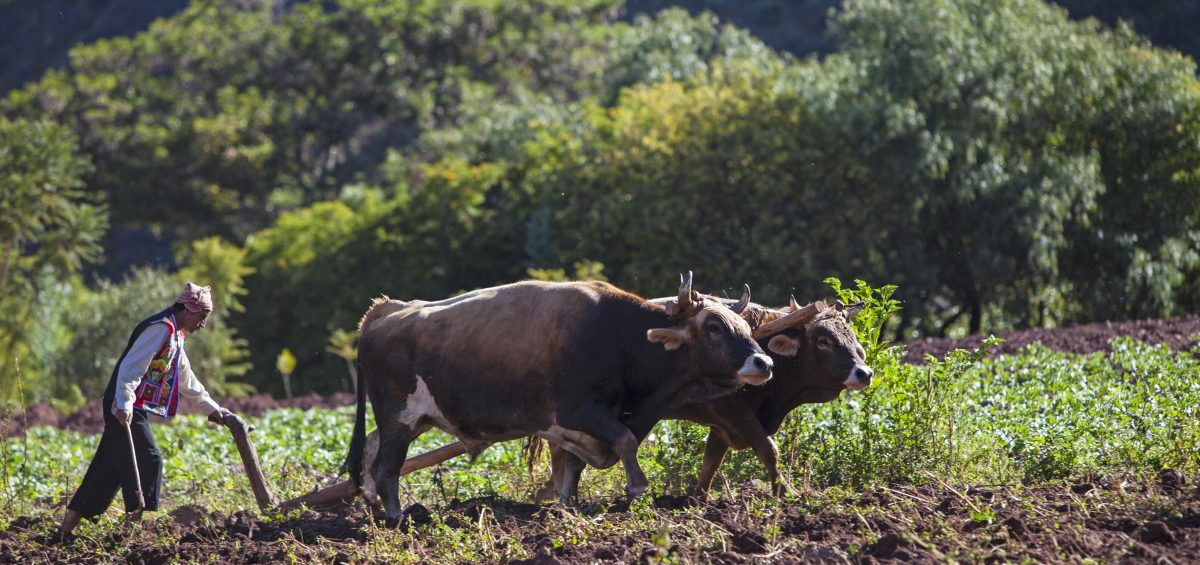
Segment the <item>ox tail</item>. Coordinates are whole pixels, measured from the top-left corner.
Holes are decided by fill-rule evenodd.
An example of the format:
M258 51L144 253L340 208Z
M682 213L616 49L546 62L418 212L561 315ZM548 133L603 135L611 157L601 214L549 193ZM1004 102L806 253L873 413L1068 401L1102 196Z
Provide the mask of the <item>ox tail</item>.
M365 428L366 424L366 395L364 383L364 373L360 362L356 361L357 376L356 407L355 421L347 457L342 466L341 472L348 471L355 487L361 488L363 482L362 478L363 466L363 455L366 438Z
M354 426L347 456L341 468L341 472L349 472L351 479L357 488L362 486L363 456L366 440L366 399L365 372L362 368L361 356L355 361L357 374L356 395L356 410ZM359 339L361 347L362 338L369 326L378 319L404 306L403 302L389 299L386 295L373 300L371 305L359 323Z
M528 474L531 480L532 480L536 466L540 459L545 449L546 444L545 440L538 436L534 435L530 435L526 439L525 443L522 449L522 454L525 460Z

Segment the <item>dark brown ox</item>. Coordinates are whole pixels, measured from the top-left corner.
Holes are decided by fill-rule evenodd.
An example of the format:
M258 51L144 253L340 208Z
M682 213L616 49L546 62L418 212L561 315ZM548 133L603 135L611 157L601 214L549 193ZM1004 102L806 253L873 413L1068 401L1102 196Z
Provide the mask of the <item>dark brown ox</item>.
M346 465L356 486L361 485L365 429L365 394L370 396L379 433L379 450L369 469L390 521L402 518L397 481L411 441L434 426L456 437L473 457L494 442L535 435L588 464L603 468L622 461L627 475L626 494L634 498L648 486L636 458L637 438L620 419L622 407L638 398L641 416L655 421L672 408L725 395L747 384L758 385L770 380L772 362L752 337L749 325L730 308L691 291L691 273L687 273L676 300L666 305L653 303L602 282L552 283L529 281L475 291L437 302L377 300L360 323L357 414Z
M774 379L762 386L742 389L735 393L706 402L689 404L669 412L665 418L691 421L711 427L695 491L698 496L706 497L716 472L728 450L752 448L766 469L776 495L792 489L781 479L778 467L778 449L771 436L778 431L785 417L800 404L833 401L844 389L859 390L869 387L873 371L864 361L864 352L848 322L862 308L861 303L848 308L839 301L833 308L819 302L800 308L793 299L789 307L777 311L751 303L741 314L752 325L754 338L768 350L774 362ZM539 499L549 499L556 493L560 499L575 497L584 462L565 451L552 446L551 456L553 468L551 480L537 495ZM630 428L641 441L650 428L631 424Z

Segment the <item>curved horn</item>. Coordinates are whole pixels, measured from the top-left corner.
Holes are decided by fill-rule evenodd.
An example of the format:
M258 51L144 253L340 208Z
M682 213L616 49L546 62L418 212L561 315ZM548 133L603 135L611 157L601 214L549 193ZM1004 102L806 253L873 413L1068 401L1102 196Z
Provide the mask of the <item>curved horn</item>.
M743 284L743 292L741 297L737 303L730 308L735 313L740 315L749 303L751 295L748 284Z
M800 309L800 307L795 299L794 295L789 295L789 306L792 312Z
M779 318L755 328L752 333L753 339L760 339L768 335L808 322L824 311L828 307L822 302L818 301L810 304Z
M677 298L672 302L667 304L667 313L673 317L679 319L686 318L693 314L697 305L703 298L699 293L692 290L692 283L693 273L689 271L685 274L681 275L681 283L679 289Z
M685 274L681 274L681 281L678 293L678 300L681 305L690 305L692 297L692 283L693 275L692 271L689 271Z

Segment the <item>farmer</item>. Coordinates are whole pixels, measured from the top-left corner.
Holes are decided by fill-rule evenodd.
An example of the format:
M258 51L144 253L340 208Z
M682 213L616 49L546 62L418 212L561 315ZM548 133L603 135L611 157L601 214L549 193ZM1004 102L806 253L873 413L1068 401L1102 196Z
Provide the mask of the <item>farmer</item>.
M189 282L171 307L144 320L135 327L111 377L103 396L105 426L99 445L79 488L70 502L59 531L60 540L68 537L83 517L94 521L110 506L119 486L122 490L127 517L131 520L140 520L142 510L157 510L162 469L162 460L148 421L148 413L167 418L176 415L180 396L207 411L209 420L219 424L232 414L214 402L193 372L184 350L186 336L204 327L213 308L210 287L200 287ZM136 485L139 476L144 505L139 508ZM133 454L130 448L130 434L133 442Z

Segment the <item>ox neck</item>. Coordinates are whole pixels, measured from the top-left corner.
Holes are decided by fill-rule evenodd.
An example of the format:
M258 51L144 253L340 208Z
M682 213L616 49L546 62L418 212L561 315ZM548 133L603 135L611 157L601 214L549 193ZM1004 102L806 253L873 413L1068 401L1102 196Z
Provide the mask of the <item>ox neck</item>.
M667 350L663 344L650 342L645 335L651 329L677 326L683 323L669 316L665 310L656 304L642 304L640 314L627 320L628 326L631 330L626 336L626 346L625 383L632 393L641 393L651 389L662 393L663 386L670 388L675 385L682 389L700 374L698 370L689 366L690 344L673 350ZM687 390L677 390L680 394L689 395Z

